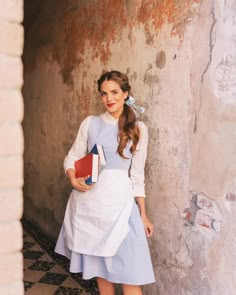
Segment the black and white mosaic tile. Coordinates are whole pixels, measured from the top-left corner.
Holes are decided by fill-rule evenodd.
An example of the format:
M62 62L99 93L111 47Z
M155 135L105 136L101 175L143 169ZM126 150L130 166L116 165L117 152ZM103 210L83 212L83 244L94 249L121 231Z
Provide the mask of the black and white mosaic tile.
M22 223L24 231L23 235L24 241L23 249L24 265L24 286L26 295L97 295L99 294L96 282L95 280L83 280L81 274L75 274L69 273L69 260L62 256L54 253L55 243L51 241L44 235L30 222L23 218Z
M55 262L41 261L39 260L37 261L32 265L29 267L29 269L34 270L45 271L45 272L50 270L50 269L56 265L56 263Z

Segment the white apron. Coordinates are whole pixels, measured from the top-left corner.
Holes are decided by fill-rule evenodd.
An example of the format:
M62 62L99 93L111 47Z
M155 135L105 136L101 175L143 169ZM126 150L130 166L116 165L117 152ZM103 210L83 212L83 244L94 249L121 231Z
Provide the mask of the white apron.
M134 193L131 181L126 170L116 169L104 169L99 176L99 180L91 190L87 192L80 192L74 189L71 194L67 206L64 221L66 243L68 248L72 251L83 254L108 257L115 255L120 245L128 233L129 229L128 222L133 204L134 200Z

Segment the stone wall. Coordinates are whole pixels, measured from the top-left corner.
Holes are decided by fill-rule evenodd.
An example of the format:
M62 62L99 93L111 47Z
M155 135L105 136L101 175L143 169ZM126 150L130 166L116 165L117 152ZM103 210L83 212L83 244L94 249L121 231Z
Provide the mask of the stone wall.
M22 246L22 229L20 219L22 215L23 207L22 187L23 183L23 135L21 123L23 116L23 99L21 93L21 89L23 82L23 74L21 57L23 49L23 28L21 24L23 17L23 1L19 0L15 1L1 1L0 4L0 168L0 235L1 239L0 248L0 294L9 295L24 295L23 280L23 260L21 252Z
M62 162L74 139L80 123L85 116L101 112L102 108L97 96L96 81L103 70L117 69L127 73L131 82L133 94L146 109L142 118L148 126L150 135L146 171L147 209L156 229L154 236L149 242L158 283L145 287L145 294L158 295L182 294L193 295L232 295L236 292L235 279L235 226L233 222L235 213L236 175L234 162L235 156L236 131L235 77L235 20L236 8L233 0L226 1L170 0L156 1L134 0L128 1L118 0L113 2L105 1L53 1L26 1L25 14L26 41L24 55L25 77L24 94L26 115L24 120L25 144L25 216L40 226L42 230L55 239L59 231L70 189L62 168Z

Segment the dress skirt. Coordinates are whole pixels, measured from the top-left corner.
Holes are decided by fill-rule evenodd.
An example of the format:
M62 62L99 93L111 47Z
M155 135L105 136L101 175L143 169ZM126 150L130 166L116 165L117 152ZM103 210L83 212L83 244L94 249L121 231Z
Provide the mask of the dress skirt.
M90 279L96 277L100 277L114 283L117 283L133 285L143 285L155 282L155 279L147 240L137 204L134 202L129 220L129 232L121 244L116 254L111 257L106 257L87 255L71 251L66 245L65 230L63 224L61 229L55 249L57 253L67 257L70 261L70 272L75 273L82 273L83 279Z

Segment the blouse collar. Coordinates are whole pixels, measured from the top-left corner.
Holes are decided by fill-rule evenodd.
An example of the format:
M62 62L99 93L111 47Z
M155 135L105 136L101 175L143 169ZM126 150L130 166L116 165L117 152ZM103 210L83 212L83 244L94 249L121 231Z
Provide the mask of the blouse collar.
M106 112L100 115L103 120L107 123L115 125L118 123L118 117L117 119L112 116L107 110Z

